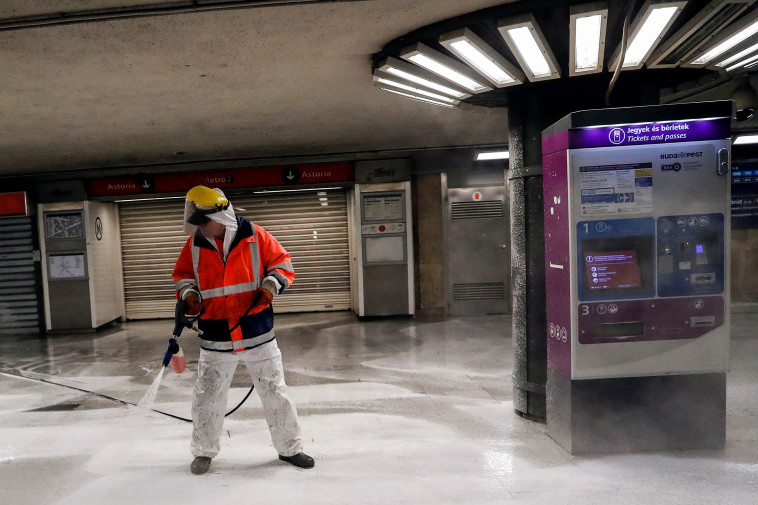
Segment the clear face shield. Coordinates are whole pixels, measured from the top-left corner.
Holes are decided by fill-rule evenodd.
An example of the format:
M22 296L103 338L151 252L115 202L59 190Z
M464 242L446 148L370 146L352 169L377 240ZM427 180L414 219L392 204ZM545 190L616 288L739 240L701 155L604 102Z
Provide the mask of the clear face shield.
M234 239L238 227L235 213L231 201L226 208L220 210L216 208L205 209L197 206L195 203L185 198L184 219L184 232L190 235L194 235L198 229L198 225L211 220L219 223L225 226L224 245L223 255L225 259L228 255L229 249ZM223 191L217 188L212 189L225 198ZM215 246L215 242L212 237L206 237L211 244Z

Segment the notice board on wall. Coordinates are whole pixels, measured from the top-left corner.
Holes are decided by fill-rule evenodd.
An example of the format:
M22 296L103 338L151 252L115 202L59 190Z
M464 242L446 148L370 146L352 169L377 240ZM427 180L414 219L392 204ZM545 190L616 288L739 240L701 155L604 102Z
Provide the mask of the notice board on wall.
M738 162L733 164L732 169L732 182L731 186L732 190L731 203L731 225L732 229L758 229L758 162L755 161L751 162Z

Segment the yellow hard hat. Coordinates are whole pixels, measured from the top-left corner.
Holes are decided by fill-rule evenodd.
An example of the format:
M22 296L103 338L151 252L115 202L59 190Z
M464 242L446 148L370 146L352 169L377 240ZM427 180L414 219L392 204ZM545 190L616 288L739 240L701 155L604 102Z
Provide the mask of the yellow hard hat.
M208 215L225 210L229 207L229 202L227 198L213 189L200 185L202 186L196 186L189 190L186 196L187 200L194 209L187 221L191 224L197 225L205 223L209 221Z

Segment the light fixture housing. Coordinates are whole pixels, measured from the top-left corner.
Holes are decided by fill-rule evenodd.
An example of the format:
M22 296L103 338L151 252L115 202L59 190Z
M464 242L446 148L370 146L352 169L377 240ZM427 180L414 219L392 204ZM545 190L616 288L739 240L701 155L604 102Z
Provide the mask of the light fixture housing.
M732 72L744 68L748 68L754 65L750 65L758 60L758 54L753 54L753 55L743 59L725 68L727 72Z
M400 53L401 58L440 76L448 81L452 82L465 89L470 93L480 93L492 90L488 82L466 65L433 49L425 44L418 42L402 49Z
M510 62L498 52L467 27L440 35L439 43L466 63L496 87L504 87L521 84L525 77L522 71Z
M476 161L485 161L500 160L509 159L509 150L498 150L496 151L483 151L478 153L476 157Z
M700 68L710 64L721 56L745 41L758 32L758 10L747 14L731 25L726 27L710 40L708 44L704 45L691 55L688 55L687 62L681 65L688 67Z
M696 14L676 32L650 54L648 68L673 68L687 62L698 49L709 42L720 31L746 10L756 0L713 0Z
M435 91L432 91L412 83L408 83L389 75L379 71L375 71L373 75L373 81L381 87L390 87L395 90L413 94L428 99L452 105L457 105L459 100Z
M628 42L621 67L622 70L642 69L650 55L682 10L687 1L650 0L646 0L638 13L630 24L627 38ZM621 43L614 52L610 60L609 69L614 72L621 52Z
M602 72L604 63L604 55L608 10L607 2L596 2L588 4L570 6L570 40L569 63L569 76L575 76Z
M447 95L457 99L462 100L471 96L470 92L458 86L443 80L436 75L422 68L402 60L388 56L376 64L376 70L392 76L393 79L398 79L410 84L417 85L427 89Z
M435 105L448 108L453 108L457 106L458 101L451 98L452 102L438 100L431 98L388 84L383 84L375 81L373 85L384 91L429 104Z
M533 15L529 13L498 20L498 29L509 48L517 59L527 78L531 81L540 81L559 78L560 74L559 65Z
M743 145L754 144L758 143L758 134L749 134L747 135L737 135L734 141L733 140L733 145Z
M730 51L728 55L725 55L725 59L715 64L716 67L723 68L730 66L732 64L758 52L758 42L743 48L743 46L738 46L739 50Z

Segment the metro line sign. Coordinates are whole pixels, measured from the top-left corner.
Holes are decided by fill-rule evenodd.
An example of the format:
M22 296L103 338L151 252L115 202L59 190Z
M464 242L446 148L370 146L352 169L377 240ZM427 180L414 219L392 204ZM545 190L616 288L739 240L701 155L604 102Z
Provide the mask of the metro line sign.
M350 162L308 164L271 167L249 168L217 171L191 172L125 176L107 178L87 179L86 184L87 195L95 197L184 192L195 186L200 185L225 189L304 185L354 181L354 165Z

